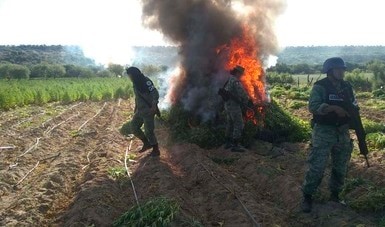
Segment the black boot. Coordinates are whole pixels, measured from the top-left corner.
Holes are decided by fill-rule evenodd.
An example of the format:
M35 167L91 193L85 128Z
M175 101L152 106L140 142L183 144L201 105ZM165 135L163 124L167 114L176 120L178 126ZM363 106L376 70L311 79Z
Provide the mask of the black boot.
M240 144L239 139L234 139L234 141L233 145L231 149L232 152L245 152L245 150Z
M142 153L146 151L152 147L148 142L146 142L148 143L144 142L142 147L136 152Z
M144 134L145 133L139 133L135 135L136 137L142 141L143 145L138 151L137 149L137 152L142 153L146 151L152 147L149 142L147 138Z
M153 157L157 157L160 156L160 152L158 144L151 146L153 147L152 151L150 155Z
M340 192L333 192L332 190L330 197L330 199L329 200L334 202L339 203L343 205L346 205L345 201L340 198L339 193Z
M302 210L304 213L308 213L311 212L312 208L312 196L307 194L304 194L303 200L301 206Z
M232 138L228 137L226 137L225 142L224 148L227 149L232 148L234 145Z

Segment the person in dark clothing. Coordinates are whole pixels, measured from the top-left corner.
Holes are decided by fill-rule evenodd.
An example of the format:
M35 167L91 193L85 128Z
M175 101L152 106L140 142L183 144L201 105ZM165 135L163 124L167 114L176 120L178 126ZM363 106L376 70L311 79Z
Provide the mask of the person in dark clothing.
M311 212L312 208L312 197L321 183L329 156L331 156L331 163L332 167L329 185L329 189L331 193L330 201L340 202L339 194L342 189L346 175L348 163L351 157L353 146L349 131L349 115L344 104L344 97L340 96L345 89L349 95L349 100L352 104L358 106L351 86L348 82L343 80L346 67L345 63L340 57L334 57L326 60L323 65L323 72L327 74L327 77L315 83L312 89L309 100L309 109L313 116L313 123L311 146L311 151L308 158L308 169L306 173L302 188L303 194L303 200L301 206L303 212Z
M142 141L143 145L141 149L137 152L144 152L149 149L152 148L151 156L159 156L160 154L159 146L154 132L155 126L154 121L154 117L158 109L157 105L159 101L159 94L152 81L148 77L144 76L138 68L134 67L128 67L126 71L133 84L134 91L135 97L135 106L134 115L130 123L131 129L134 135ZM140 129L144 124L144 132Z

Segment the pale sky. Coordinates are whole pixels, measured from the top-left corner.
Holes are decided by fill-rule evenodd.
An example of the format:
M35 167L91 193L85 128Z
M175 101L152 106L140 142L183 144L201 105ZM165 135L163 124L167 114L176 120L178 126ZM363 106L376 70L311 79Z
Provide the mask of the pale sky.
M144 29L141 25L141 8L138 0L0 0L0 45L42 44L51 45L81 45L86 55L95 59L102 64L111 61L125 65L130 57L131 46L140 45L165 45L162 35L156 32ZM384 4L382 0L367 0L363 1L349 0L287 0L287 7L284 13L276 20L275 28L280 47L291 46L342 45L385 45L385 27L381 22L385 21Z

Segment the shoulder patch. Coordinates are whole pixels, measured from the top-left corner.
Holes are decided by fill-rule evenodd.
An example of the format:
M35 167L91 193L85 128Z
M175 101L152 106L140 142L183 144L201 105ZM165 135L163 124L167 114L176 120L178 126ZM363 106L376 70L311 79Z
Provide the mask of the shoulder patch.
M147 82L146 80L147 89L148 87L149 92L152 92L155 88L152 82L153 81L148 80Z

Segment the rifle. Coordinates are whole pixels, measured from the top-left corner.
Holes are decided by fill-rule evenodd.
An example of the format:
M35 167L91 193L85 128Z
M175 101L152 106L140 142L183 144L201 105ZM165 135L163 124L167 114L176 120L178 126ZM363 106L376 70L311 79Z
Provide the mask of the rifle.
M365 140L366 134L362 124L361 118L359 112L359 107L354 105L353 104L350 99L351 96L347 90L350 86L349 86L345 88L339 93L340 98L342 98L346 107L346 109L350 117L350 121L349 124L350 128L354 129L357 137L359 149L361 154L364 156L366 161L367 167L370 167L369 162L367 156L368 152L368 148Z

